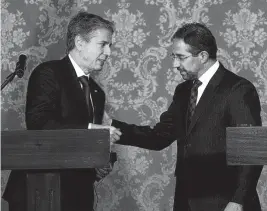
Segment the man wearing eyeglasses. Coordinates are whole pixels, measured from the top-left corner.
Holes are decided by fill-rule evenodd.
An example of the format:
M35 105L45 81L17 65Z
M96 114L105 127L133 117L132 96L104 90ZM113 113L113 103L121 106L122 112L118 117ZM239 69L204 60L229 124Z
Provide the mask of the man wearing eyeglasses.
M154 150L162 150L176 140L178 148L176 170L176 187L173 211L257 211L261 210L256 188L257 182L263 166L227 166L226 159L226 127L233 127L242 125L261 126L260 103L257 92L252 83L228 70L216 59L217 47L215 38L207 27L198 23L192 23L182 26L172 37L172 49L173 67L179 71L185 81L176 87L172 102L167 111L162 114L159 122L154 127L130 125L113 119L112 125L121 130L122 134L117 144L129 145Z

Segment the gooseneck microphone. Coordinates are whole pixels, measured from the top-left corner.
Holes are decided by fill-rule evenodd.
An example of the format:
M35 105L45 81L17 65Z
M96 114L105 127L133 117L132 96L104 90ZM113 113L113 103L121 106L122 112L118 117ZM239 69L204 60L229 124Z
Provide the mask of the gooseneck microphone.
M26 62L27 58L26 55L22 54L19 57L19 59L17 63L16 64L15 71L9 75L7 77L1 86L1 90L9 83L13 80L16 75L19 77L17 78L22 78L24 74L24 72L26 68Z

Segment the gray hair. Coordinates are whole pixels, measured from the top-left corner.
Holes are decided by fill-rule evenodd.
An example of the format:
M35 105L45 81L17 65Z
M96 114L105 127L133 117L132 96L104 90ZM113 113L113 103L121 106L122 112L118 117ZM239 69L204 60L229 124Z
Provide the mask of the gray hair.
M113 34L114 32L115 26L114 28L114 23L107 20L97 15L88 13L88 12L81 11L73 17L71 19L68 25L67 34L67 39L66 44L67 48L66 50L68 54L75 46L75 38L78 34L79 35L84 39L87 41L90 41L92 35L97 29L104 28L108 30Z

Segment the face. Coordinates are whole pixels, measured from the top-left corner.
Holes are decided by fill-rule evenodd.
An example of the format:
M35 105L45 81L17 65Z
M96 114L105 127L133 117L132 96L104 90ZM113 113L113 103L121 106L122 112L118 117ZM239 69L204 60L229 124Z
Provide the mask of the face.
M180 39L173 39L172 50L173 68L177 68L181 75L184 80L191 80L196 79L201 68L201 63L199 57L197 56L191 55L193 54L189 52L190 46Z
M102 70L104 64L107 59L110 55L111 53L111 49L110 49L112 42L112 33L108 30L104 28L100 28L95 31L91 36L91 38L88 42L84 39L80 39L78 46L79 49L80 65L85 73L86 74L88 74L93 71L98 71Z

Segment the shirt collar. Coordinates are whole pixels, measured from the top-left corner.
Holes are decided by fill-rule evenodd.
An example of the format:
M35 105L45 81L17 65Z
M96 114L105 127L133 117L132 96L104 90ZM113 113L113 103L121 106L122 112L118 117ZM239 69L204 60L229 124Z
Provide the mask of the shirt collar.
M202 82L202 86L204 84L208 84L211 79L219 67L219 62L217 61L198 79Z
M84 74L84 72L74 60L69 53L68 55L73 66L77 75L77 77L80 77L85 75L85 76L89 77L90 75L89 74L87 75Z

